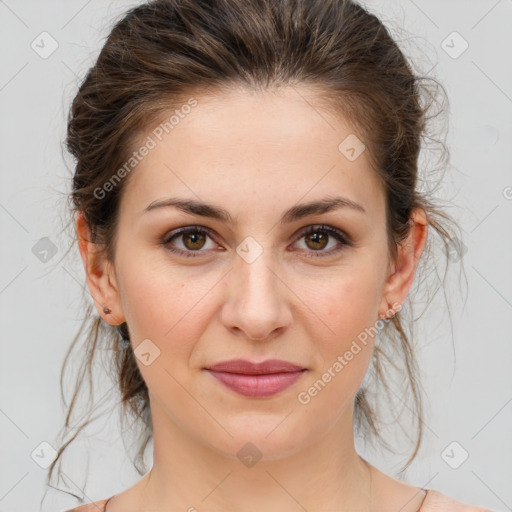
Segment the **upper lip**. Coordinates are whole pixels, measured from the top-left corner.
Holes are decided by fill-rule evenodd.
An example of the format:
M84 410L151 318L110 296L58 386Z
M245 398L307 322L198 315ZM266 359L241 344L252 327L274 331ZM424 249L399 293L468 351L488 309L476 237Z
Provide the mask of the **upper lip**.
M282 360L273 359L264 361L258 363L242 359L234 359L208 366L206 369L216 371L231 373L255 375L262 374L269 374L301 371L305 369L304 367Z

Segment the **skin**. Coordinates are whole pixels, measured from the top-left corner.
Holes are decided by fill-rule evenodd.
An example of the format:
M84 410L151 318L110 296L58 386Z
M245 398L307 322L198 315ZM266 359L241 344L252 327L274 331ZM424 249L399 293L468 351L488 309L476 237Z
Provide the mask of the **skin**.
M398 249L398 261L392 262L387 250L384 193L369 164L367 151L351 162L338 149L338 144L355 131L339 116L322 109L314 91L304 86L256 93L240 89L197 98L199 103L133 170L121 201L115 261L110 262L88 242L89 232L82 216L78 216L76 226L87 282L100 315L112 326L127 321L134 350L146 338L161 351L149 366L136 361L149 390L154 432L154 466L148 474L109 501L107 512L151 510L266 511L388 511L416 512L426 493L389 476L363 461L354 448L353 401L370 362L375 339L370 336L358 354L307 404L298 402L298 394L309 389L366 328L372 327L392 304L403 304L410 289L427 234L425 211L415 209L410 236ZM244 397L225 387L202 368L210 364L237 357L258 361L273 358L288 360L308 369L295 384L279 394L264 399ZM310 216L282 225L278 222L283 212L295 205L341 194L365 207L366 214L346 207ZM151 202L173 196L202 201L225 208L236 222L232 224L166 207L142 213ZM316 224L326 224L349 235L354 244L332 252L341 243L331 236L320 247L300 232ZM166 245L185 251L203 251L195 258L171 253L162 242L165 236L184 226L204 226L212 231L201 243L189 236L178 236ZM235 250L248 237L254 238L263 253L249 264ZM248 441L257 447L263 458L249 468L236 455ZM105 315L102 306L108 306L113 312Z

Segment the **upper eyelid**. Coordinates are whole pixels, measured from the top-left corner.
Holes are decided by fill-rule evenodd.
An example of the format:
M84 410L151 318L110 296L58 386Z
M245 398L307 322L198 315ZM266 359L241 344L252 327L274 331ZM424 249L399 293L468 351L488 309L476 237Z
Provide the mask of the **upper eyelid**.
M179 236L187 234L191 232L204 232L213 239L215 237L211 235L215 231L210 228L204 226L198 225L188 225L172 230L164 235L163 240L168 242L172 239Z
M352 243L351 237L343 230L327 224L320 224L310 224L295 231L292 237L300 239L309 232L314 230L323 231L321 230L327 231L330 236L334 236L334 233L329 233L329 231L333 231L337 234L348 244ZM196 224L181 227L171 231L172 235L166 234L163 239L165 244L170 243L173 238L179 237L191 232L198 231L203 232L207 235L216 243L218 243L215 238L214 230L208 227ZM202 250L196 251L185 251L188 252L206 252Z

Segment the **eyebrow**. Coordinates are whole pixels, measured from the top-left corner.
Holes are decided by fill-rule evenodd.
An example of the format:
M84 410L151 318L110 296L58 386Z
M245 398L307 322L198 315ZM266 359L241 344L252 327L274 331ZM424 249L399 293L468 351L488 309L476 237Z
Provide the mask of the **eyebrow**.
M316 214L321 214L341 208L349 208L362 213L366 213L365 209L362 205L344 197L338 196L293 206L284 213L279 222L281 224L294 222L308 216ZM187 213L204 217L212 218L218 220L228 223L234 224L233 219L228 211L220 207L214 205L191 199L168 198L161 200L156 200L151 203L143 210L142 214L151 211L162 208L175 207Z

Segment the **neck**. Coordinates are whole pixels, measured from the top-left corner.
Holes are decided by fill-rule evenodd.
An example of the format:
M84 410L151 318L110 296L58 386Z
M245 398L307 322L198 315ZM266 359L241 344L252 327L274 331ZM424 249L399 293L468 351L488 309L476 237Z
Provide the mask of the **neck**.
M349 408L336 424L334 428L314 443L286 454L281 453L271 458L258 448L258 442L250 444L250 439L229 440L233 447L232 454L222 452L181 429L154 401L152 405L154 461L152 470L145 476L140 502L149 510L185 510L190 511L207 509L211 512L223 512L227 510L243 510L247 512L274 512L293 509L318 510L335 510L339 512L369 511L371 501L371 474L369 465L357 454L354 445L352 422L353 408ZM266 440L267 453L277 453L268 442L272 436L268 434ZM240 456L235 455L244 447Z

